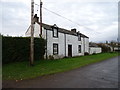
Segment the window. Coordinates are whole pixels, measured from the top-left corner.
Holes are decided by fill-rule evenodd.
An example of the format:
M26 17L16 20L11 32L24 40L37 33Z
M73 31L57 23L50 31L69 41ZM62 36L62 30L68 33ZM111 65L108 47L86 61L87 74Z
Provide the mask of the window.
M81 41L81 35L79 33L78 37L78 41Z
M53 37L58 37L58 28L53 27Z
M54 55L58 54L58 44L53 44L53 53Z
M78 53L81 53L81 45L78 45Z

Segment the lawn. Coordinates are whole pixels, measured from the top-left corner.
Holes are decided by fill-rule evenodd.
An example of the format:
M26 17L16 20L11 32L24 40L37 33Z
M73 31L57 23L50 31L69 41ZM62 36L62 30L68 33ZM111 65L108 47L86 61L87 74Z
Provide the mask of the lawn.
M39 60L35 61L35 65L32 67L29 66L29 62L25 61L27 62L18 62L6 64L2 66L2 76L3 80L17 80L33 78L44 75L52 74L60 72L62 72L70 70L77 68L79 68L87 65L90 64L102 61L107 59L110 58L117 56L118 56L118 53L103 53L95 55L83 56L70 58L66 58L57 60Z

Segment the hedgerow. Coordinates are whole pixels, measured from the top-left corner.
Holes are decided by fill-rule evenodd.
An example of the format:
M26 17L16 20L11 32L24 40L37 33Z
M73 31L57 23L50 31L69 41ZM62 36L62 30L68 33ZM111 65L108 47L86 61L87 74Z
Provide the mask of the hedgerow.
M29 60L30 58L30 37L14 37L6 36L2 36L2 63L4 64L9 63L22 61ZM34 60L38 60L43 59L43 58L45 51L45 40L41 38L34 38Z

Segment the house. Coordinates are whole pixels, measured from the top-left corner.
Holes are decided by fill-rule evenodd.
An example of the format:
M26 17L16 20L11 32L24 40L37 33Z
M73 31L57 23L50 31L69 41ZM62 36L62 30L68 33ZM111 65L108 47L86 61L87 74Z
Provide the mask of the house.
M101 47L97 47L99 46L95 43L89 43L89 54L94 54L101 53L102 52L102 48Z
M120 51L120 46L119 42L112 42L107 44L110 46L111 46L113 52L114 51Z
M45 58L49 58L48 59L52 56L55 59L66 57L68 57L79 56L84 55L85 52L89 53L89 37L88 37L85 35L79 32L78 33L76 29L67 30L59 27L55 24L54 25L50 25L42 23L42 39L43 37L46 41L46 49ZM40 24L38 19L40 18L36 17L37 18L34 24L34 37L41 37L39 36L40 32ZM29 27L25 35L28 37L32 34L30 34L31 30L31 27Z

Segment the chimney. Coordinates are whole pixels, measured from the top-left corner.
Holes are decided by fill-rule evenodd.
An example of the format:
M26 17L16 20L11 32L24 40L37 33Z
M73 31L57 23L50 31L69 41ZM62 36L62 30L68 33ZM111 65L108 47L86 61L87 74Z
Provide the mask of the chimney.
M39 16L38 18L36 13L34 16L34 22L39 22Z
M76 28L70 30L75 33L76 33Z

